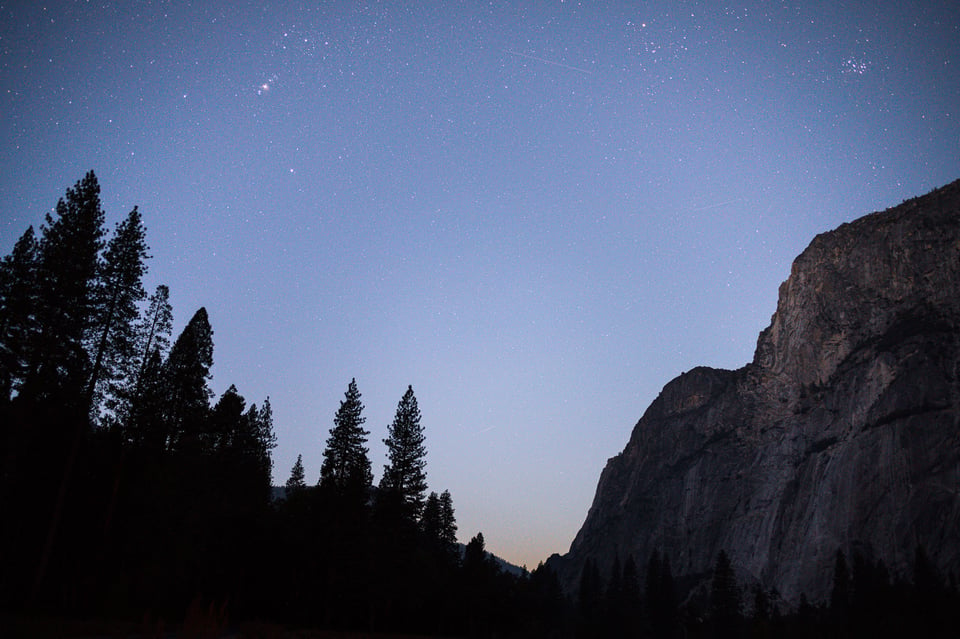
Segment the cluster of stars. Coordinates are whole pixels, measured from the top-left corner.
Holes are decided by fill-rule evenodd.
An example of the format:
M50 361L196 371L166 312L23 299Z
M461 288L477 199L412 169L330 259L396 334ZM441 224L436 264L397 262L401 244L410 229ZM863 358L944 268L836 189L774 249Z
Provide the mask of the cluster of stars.
M262 95L270 91L274 85L278 80L278 74L273 74L263 82L257 87L257 95Z
M870 67L870 63L860 58L852 57L847 57L842 64L842 73L849 75L863 75Z

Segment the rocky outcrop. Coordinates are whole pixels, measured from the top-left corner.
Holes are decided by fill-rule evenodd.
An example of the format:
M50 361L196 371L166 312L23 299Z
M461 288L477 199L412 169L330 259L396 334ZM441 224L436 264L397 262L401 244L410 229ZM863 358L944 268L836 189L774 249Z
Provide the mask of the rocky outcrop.
M601 475L593 504L567 555L550 559L569 589L574 589L584 562L593 557L601 567L629 555L643 563L656 549L666 554L680 579L708 575L721 548L727 551L741 580L776 588L787 601L796 601L802 591L814 601L828 596L836 549L883 560L892 573L910 576L915 549L921 544L942 571L960 575L960 200L960 181L886 211L872 214L818 236L794 262L790 277L780 288L778 306L769 327L760 334L753 362L736 371L696 368L669 382L638 422L623 452L609 460Z

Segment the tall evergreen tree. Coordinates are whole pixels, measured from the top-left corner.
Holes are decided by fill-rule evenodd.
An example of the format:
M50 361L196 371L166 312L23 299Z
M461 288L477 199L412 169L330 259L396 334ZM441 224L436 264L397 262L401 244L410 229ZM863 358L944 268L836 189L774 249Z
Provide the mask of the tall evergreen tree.
M360 400L361 395L357 389L356 380L352 379L334 419L334 425L326 442L320 476L320 486L341 493L354 490L364 491L372 485L372 472L366 443L369 432L361 428L366 419L362 415L363 406Z
M456 535L458 528L456 522L452 499L451 495L449 490L444 490L439 497L440 510L439 531L439 539L447 548L451 552L455 551L457 547L457 539Z
M206 449L218 452L236 451L241 452L249 445L244 439L248 438L247 428L241 423L244 418L245 400L239 393L235 386L231 384L212 408L204 432L206 439Z
M49 431L41 435L55 460L62 455L63 464L50 522L46 532L33 582L32 597L37 597L43 585L62 522L68 489L71 485L84 437L89 431L89 401L84 389L91 367L90 346L93 340L97 279L100 274L104 216L100 203L98 183L92 170L59 200L53 217L48 213L42 226L38 252L37 274L38 292L36 310L37 330L26 352L30 355L17 399L41 408L47 415L32 425L35 432L49 426Z
M489 630L494 622L493 617L501 611L497 609L498 582L499 568L485 549L485 539L479 531L466 545L464 549L461 570L463 578L465 611L468 634L472 636L482 636L490 634Z
M578 592L578 608L580 613L581 629L580 635L589 637L598 635L600 631L599 627L605 614L602 608L603 601L604 585L598 565L594 559L588 558L583 567L581 573Z
M618 553L615 553L609 576L603 595L601 608L604 612L604 618L601 623L606 635L615 636L626 636L625 612L623 597L623 569Z
M213 358L212 331L205 308L200 308L190 320L173 345L161 372L162 379L161 383L167 397L164 420L166 447L177 449L185 445L202 447L209 441L203 432L205 418L209 409L209 401L212 393L208 385Z
M846 619L848 612L852 592L850 574L846 558L842 550L838 549L835 558L835 562L830 604L831 612L838 618Z
M441 496L432 490L425 501L421 517L421 528L428 539L442 551L452 557L456 554L457 546L456 532L457 528L451 496L449 490L444 490Z
M98 299L97 293L102 266L101 252L104 244L104 217L99 198L99 185L92 170L59 200L53 215L47 214L41 230L37 263L36 329L24 351L28 356L17 395L18 404L36 409L28 422L32 436L41 438L61 480L52 500L53 506L33 580L32 599L40 596L59 536L74 544L86 530L74 530L70 537L60 535L66 509L68 489L76 483L74 475L85 439L90 431L90 395L86 390L92 367Z
M648 565L645 584L645 596L647 616L654 636L667 638L674 635L678 620L678 609L676 592L670 565L669 558L658 551L654 551L651 555Z
M259 408L253 404L244 417L245 431L249 433L249 455L251 462L255 464L260 487L268 494L272 485L272 450L276 448L277 440L273 425L273 410L268 396Z
M86 392L91 399L109 393L117 395L117 384L127 372L128 362L134 357L136 336L135 325L138 314L137 304L145 298L146 294L141 281L147 269L145 261L148 257L144 226L138 209L134 207L125 220L118 225L106 248L101 272L95 292L96 300L93 322L94 337L93 362Z
M425 466L426 450L424 444L424 433L420 421L421 414L411 385L407 390L399 402L393 422L388 428L388 437L383 440L387 447L388 463L385 467L379 486L381 490L393 492L399 497L410 518L417 519L423 507L424 494L427 488Z
M154 351L158 352L162 358L166 355L169 348L173 322L172 307L169 301L169 289L166 285L160 284L149 298L147 308L135 327L136 342L132 360L133 368L130 372L131 384L135 391L139 389L148 360Z
M439 497L435 491L431 491L426 498L421 518L421 528L428 539L439 543L440 535L440 502Z
M100 201L100 188L95 175L91 170L57 203L54 217L47 213L39 244L37 317L39 330L30 351L31 357L22 389L27 398L50 398L59 394L61 401L78 405L91 363L88 349L93 339L96 300L95 289L100 269L100 252L103 248L104 216Z
M711 619L716 637L721 638L735 637L739 631L742 609L741 599L732 565L726 552L721 550L718 556L713 573L710 595Z
M955 637L960 616L957 608L958 599L955 586L948 586L934 563L927 554L924 545L918 545L915 550L913 573L914 592L911 612L915 620L913 629L918 636L931 637Z
M302 461L302 455L298 455L297 459L291 470L291 473L285 485L286 491L288 496L302 489L306 488L305 477L305 473Z
M23 378L30 357L28 350L39 330L36 317L39 249L34 230L31 225L17 241L11 253L0 262L0 402L8 400Z
M649 607L652 612L659 607L659 603L662 566L662 560L659 550L654 550L651 554L647 567L645 586L645 597Z
M125 435L125 441L134 443L139 447L156 455L166 450L168 437L167 421L168 401L166 386L164 379L164 363L159 349L154 349L147 358L140 372L135 393L125 400L125 406L122 410L121 424Z
M639 633L640 617L640 587L638 570L632 555L629 555L624 563L621 581L622 585L621 606L625 631L624 635L635 636Z
M485 540L482 532L478 532L466 545L464 549L463 562L463 567L465 572L485 572L492 569L493 563L485 548Z
M122 427L127 433L127 439L143 440L144 433L137 430L148 427L146 423L157 418L159 407L154 406L144 411L145 404L150 404L159 397L148 398L147 394L158 390L150 387L160 381L161 364L168 353L172 328L172 308L169 302L169 288L160 284L148 299L147 307L134 327L134 343L132 356L125 362L123 383L115 389L115 395L106 406L116 414Z

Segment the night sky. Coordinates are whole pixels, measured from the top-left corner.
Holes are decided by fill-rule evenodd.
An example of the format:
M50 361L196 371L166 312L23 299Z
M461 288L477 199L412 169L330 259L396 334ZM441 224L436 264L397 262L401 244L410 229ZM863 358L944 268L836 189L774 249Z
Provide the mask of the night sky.
M415 389L427 438L430 489L451 491L463 542L482 530L489 550L530 569L553 552L565 552L586 515L604 462L624 448L633 426L666 382L697 364L736 369L752 359L758 333L768 324L792 260L816 234L960 178L960 2L829 2L746 3L624 2L451 3L23 2L0 3L0 253L4 254L90 168L98 174L110 228L137 204L147 225L152 257L146 288L169 284L178 332L198 307L206 306L216 333L212 387L218 396L233 382L250 403L271 397L278 439L273 480L282 484L301 453L310 483L318 479L324 443L349 380L356 377L365 406L376 482L386 460L382 439L408 383Z

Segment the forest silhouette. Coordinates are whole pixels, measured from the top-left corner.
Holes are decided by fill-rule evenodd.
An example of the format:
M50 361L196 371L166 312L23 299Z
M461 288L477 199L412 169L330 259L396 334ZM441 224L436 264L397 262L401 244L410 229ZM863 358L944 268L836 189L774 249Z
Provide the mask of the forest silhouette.
M272 484L275 436L270 399L250 405L233 384L217 399L209 387L214 354L213 330L205 309L198 309L175 339L168 286L160 285L149 296L143 285L148 257L145 225L136 207L108 233L96 176L91 171L67 191L37 231L28 227L0 265L0 566L0 633L4 636L94 636L108 626L112 636L222 636L282 636L290 628L458 637L799 637L954 636L960 625L960 599L954 577L940 575L918 547L913 575L890 575L881 562L838 552L831 601L793 604L752 584L739 584L728 556L721 551L713 572L698 583L674 583L668 556L589 559L574 592L565 592L548 563L518 575L505 571L486 550L482 532L460 546L451 492L430 491L426 481L426 442L412 385L402 394L386 440L387 462L380 482L374 486L360 391L351 379L331 422L318 483L309 483L299 456L278 498Z

